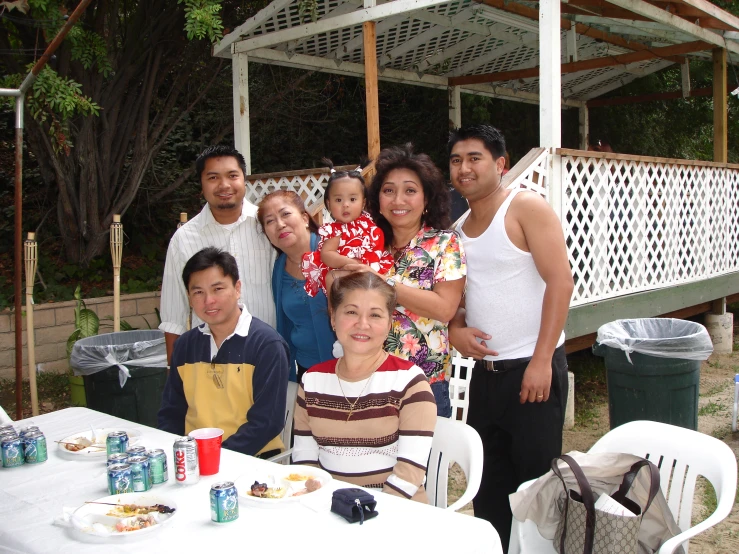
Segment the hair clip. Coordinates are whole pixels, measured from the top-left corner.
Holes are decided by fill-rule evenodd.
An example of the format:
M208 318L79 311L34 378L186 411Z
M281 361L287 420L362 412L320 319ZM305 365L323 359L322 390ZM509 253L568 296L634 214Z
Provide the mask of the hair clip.
M361 165L360 165L353 171L361 173L362 169L363 169Z
M333 168L334 167L330 168L330 174L333 174L337 171Z

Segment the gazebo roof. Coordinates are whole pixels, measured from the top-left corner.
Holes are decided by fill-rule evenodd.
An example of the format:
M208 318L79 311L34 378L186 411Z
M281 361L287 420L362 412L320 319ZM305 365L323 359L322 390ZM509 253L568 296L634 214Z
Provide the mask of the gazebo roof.
M459 84L465 92L537 102L539 93L539 39L538 2L499 0L398 0L366 6L358 0L317 0L314 22L308 13L300 13L299 0L275 0L216 44L213 55L229 57L234 53L247 53L251 61L357 76L364 75L362 22L376 21L379 79L442 88ZM562 92L564 105L576 106L672 64L686 61L686 56L710 58L710 49L724 47L739 61L739 19L704 0L679 0L647 2L640 0L568 0L561 5L560 37L562 42Z

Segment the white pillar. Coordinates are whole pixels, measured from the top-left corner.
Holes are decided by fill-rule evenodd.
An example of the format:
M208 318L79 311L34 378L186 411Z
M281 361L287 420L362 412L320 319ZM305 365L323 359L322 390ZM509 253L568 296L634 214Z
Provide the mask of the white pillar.
M539 0L539 57L540 73L539 80L540 102L540 146L551 148L559 148L561 144L561 50L560 27L560 0Z
M449 122L450 129L458 129L462 126L461 107L461 86L448 86Z
M233 53L232 57L233 99L234 137L235 148L244 156L246 163L246 169L247 175L251 174L250 141L249 102L248 79L248 58L247 54L241 53Z
M589 143L589 110L586 104L584 104L578 108L579 122L579 127L580 149L583 150L587 150Z

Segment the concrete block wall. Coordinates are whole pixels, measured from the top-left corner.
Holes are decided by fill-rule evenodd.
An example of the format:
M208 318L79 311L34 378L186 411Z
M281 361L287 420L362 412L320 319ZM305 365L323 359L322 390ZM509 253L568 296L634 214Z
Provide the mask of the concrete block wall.
M66 353L66 341L74 330L74 315L75 301L34 305L35 350L36 364L39 373L44 371L62 373L69 369ZM121 317L135 328L148 329L147 322L153 328L157 327L155 308L159 308L160 300L160 291L121 296ZM15 378L15 324L13 311L7 309L0 312L0 378ZM85 300L85 305L101 318L100 334L112 332L113 297L101 297ZM26 318L24 304L23 321L23 378L28 378ZM111 320L102 320L107 317Z

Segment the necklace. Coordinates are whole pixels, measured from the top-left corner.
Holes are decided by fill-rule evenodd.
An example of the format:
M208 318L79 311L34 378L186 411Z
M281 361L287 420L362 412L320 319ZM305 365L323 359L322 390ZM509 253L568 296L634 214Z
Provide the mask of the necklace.
M347 418L347 422L349 421L357 404L373 377L375 373L377 368L382 362L375 367L367 381L354 402L355 403L351 403L343 390L343 387L341 383L341 379L338 371L339 365L343 360L342 356L337 363L335 372L338 380L341 392L350 408ZM383 361L388 356L384 356L382 360Z

